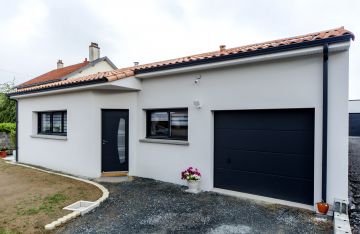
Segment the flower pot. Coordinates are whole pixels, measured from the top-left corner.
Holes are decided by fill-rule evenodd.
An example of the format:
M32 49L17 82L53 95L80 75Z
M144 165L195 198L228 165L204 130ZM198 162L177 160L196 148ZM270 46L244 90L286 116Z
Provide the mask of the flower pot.
M0 156L1 158L5 158L7 156L7 152L5 151L0 151Z
M319 202L318 204L317 202L317 208L319 213L326 215L327 214L329 209L329 205L328 204L323 202Z
M187 183L189 189L185 191L192 193L199 193L200 191L200 180L188 180Z

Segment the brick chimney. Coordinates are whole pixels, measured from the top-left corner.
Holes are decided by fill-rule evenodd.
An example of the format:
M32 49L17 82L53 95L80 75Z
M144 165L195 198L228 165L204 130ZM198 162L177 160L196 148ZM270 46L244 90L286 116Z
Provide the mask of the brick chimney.
M65 67L64 66L64 65L62 61L62 60L59 59L57 62L57 69Z
M222 52L226 50L226 45L220 45L219 48L220 48L220 52Z
M89 47L89 61L91 62L99 58L100 58L100 49L97 43L91 42L90 46Z

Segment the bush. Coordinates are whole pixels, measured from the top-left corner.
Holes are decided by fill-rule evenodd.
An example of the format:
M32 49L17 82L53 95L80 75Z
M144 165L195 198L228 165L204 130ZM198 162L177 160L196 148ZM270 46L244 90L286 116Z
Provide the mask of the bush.
M16 101L9 98L9 97L5 94L14 90L14 81L10 81L12 82L0 83L0 122L4 123L9 122L15 122L16 120Z
M12 133L10 132L15 131L16 131L16 123L0 123L0 132Z
M3 132L10 133L10 137L11 143L12 148L14 148L16 144L16 123L0 123L0 132Z

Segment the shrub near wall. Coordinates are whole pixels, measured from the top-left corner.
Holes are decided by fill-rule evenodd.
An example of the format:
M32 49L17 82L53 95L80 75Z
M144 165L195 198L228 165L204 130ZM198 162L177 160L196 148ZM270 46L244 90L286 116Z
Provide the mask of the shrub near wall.
M14 123L0 123L0 147L7 146L5 147L13 149L15 148L16 140L16 124Z

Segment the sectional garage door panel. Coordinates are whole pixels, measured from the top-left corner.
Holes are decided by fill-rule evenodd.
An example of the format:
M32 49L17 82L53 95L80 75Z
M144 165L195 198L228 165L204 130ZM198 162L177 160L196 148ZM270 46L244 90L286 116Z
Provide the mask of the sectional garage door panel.
M349 116L349 136L360 136L360 113L350 113Z
M280 176L294 177L312 180L313 168L312 164L313 164L313 156L293 155L278 153L273 153L253 151L233 150L226 150L222 151L218 151L219 153L227 156L225 160L216 158L215 164L218 169L224 169L246 171L261 173L272 174ZM284 166L284 161L287 161L286 166ZM288 158L291 157L291 160Z
M214 179L214 186L216 187L293 201L308 204L313 204L314 151L314 109L287 109L285 110L257 110L235 111L221 111L215 112L215 118Z
M235 171L218 169L216 172L215 181L215 185L221 184L221 186L215 186L215 187L238 191L242 192L247 193L269 197L286 200L313 205L313 194L310 190L310 187L313 187L313 181L305 180L297 180L294 178L275 176L268 174L255 173L243 171ZM234 183L234 179L242 182L240 183Z
M313 112L313 109L285 109L283 110L255 110L233 111L224 111L214 112L218 114L217 115L215 120L215 124L217 128L246 129L252 130L256 129L263 130L261 129L276 130L309 130L313 129L313 116L307 115L308 112ZM261 115L261 122L259 122L259 115ZM273 121L276 119L280 120L282 121Z
M253 130L231 129L217 129L217 140L220 146L224 148L240 149L254 151L297 154L312 154L314 145L313 146L313 142L311 142L304 140L313 137L313 130L277 130ZM282 144L278 144L279 141Z

